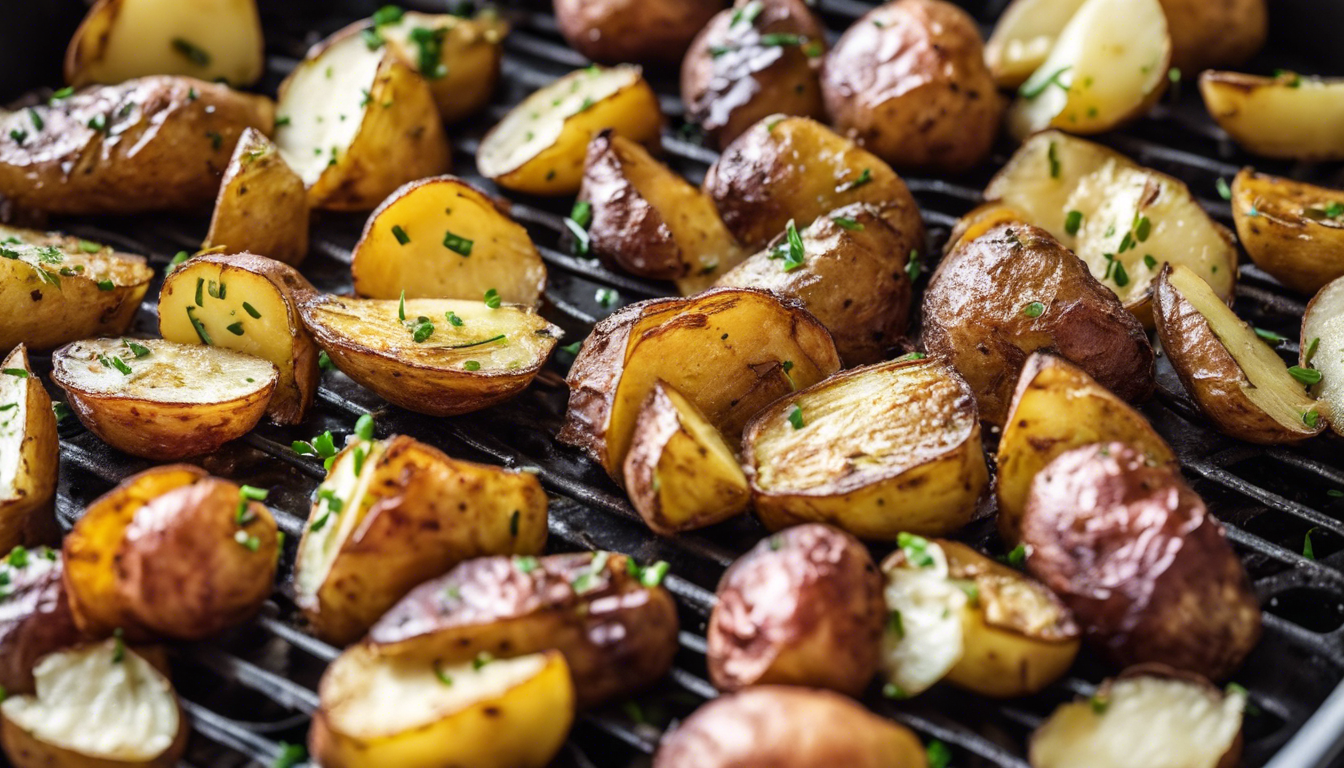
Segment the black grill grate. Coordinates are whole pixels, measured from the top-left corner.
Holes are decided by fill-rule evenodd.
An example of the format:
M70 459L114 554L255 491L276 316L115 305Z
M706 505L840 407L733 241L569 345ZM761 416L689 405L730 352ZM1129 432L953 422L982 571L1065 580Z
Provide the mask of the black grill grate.
M546 373L522 398L485 412L451 419L427 419L392 408L337 373L327 373L313 416L300 431L266 426L201 462L211 472L274 489L269 502L289 543L280 570L288 573L311 495L324 474L317 463L290 453L289 442L329 429L341 435L367 410L376 413L380 434L406 433L462 458L536 469L551 495L551 549L602 548L672 563L666 585L678 597L683 625L677 665L664 684L628 705L582 715L558 764L577 768L646 764L664 727L715 693L705 679L703 634L717 580L726 566L762 534L756 523L743 519L673 539L651 535L600 469L553 441L567 399L561 376L572 357L560 351ZM1326 768L1344 745L1344 501L1328 491L1344 488L1344 463L1337 440L1323 439L1301 449L1254 449L1207 430L1164 360L1159 362L1159 396L1144 409L1181 457L1187 476L1223 519L1265 606L1265 637L1237 680L1250 689L1258 714L1247 718L1246 767ZM203 766L270 764L284 741L301 742L316 702L316 681L337 650L303 633L284 583L259 618L217 642L178 648L175 676L197 733L185 764ZM1036 697L998 704L941 687L914 701L895 704L870 695L869 706L953 747L955 765L1025 768L1024 738L1059 702L1090 691L1107 670L1084 657L1069 677ZM617 274L566 253L562 202L514 196L513 216L530 230L552 272L544 313L576 339L615 306L672 292L666 286ZM1229 206L1215 196L1216 179L1231 177L1245 160L1218 136L1186 83L1184 99L1171 99L1140 124L1104 140L1136 159L1186 180L1215 218L1229 222ZM536 1L514 4L500 100L486 114L456 135L455 172L488 190L471 161L482 133L528 92L587 62L564 45L547 10ZM62 468L57 517L68 528L92 498L150 463L115 453L71 419L62 425ZM270 91L316 38L371 10L374 3L295 0L262 4L268 29ZM178 249L194 250L206 228L204 219L153 217L111 221L56 221L53 225L144 254L162 267ZM349 257L365 216L318 214L305 272L320 289L349 290ZM1237 310L1245 319L1295 339L1304 303L1253 266L1242 266ZM955 218L976 203L988 173L950 181L907 178L929 225L932 246L940 246ZM664 141L670 163L697 182L717 155L684 137L673 72L649 72L671 123ZM854 0L820 0L820 11L832 29L841 30L872 5ZM971 524L963 538L983 549L997 546L990 520ZM152 300L141 309L136 328L153 335L157 324ZM1266 165L1267 170L1321 181L1318 169ZM1002 2L967 3L982 20L991 19ZM596 293L604 287L618 291L617 305L604 307ZM1306 532L1311 531L1317 560L1300 555ZM1008 157L1005 147L996 154L995 168ZM1295 358L1295 342L1281 347Z

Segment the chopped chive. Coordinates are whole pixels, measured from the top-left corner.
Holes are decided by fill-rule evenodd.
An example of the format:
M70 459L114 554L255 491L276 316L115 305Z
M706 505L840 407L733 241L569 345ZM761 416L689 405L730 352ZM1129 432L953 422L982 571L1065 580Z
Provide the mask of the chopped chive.
M255 319L260 319L261 315L249 302L243 302L242 307L248 315Z
M1254 330L1255 334L1272 345L1277 345L1285 341L1286 338L1272 331L1256 327Z
M1311 560L1315 560L1314 546L1311 537L1312 533L1319 529L1316 528L1310 528L1304 536L1303 548L1302 553L1304 557Z
M182 38L174 38L171 42L173 49L180 54L185 57L195 65L202 68L210 66L211 58L209 53L203 49L189 41Z
M201 342L206 345L212 345L213 343L202 322L194 316L194 306L187 306L186 311L190 322L197 334Z
M1077 210L1072 210L1067 213L1065 224L1065 231L1070 235L1076 235L1081 227L1083 216L1082 212Z
M469 360L464 363L464 370L473 372L475 371L479 371L481 366L479 362L474 360Z
M786 227L786 233L788 245L788 250L783 263L783 270L787 272L801 267L805 262L805 256L804 245L795 224L794 220L790 219Z
M853 231L864 231L864 225L851 218L843 217L833 217L832 219L837 225L846 230Z
M328 353L324 350L319 352L318 361L319 368L324 371L335 370L335 367Z
M580 226L586 229L589 227L592 221L592 206L590 202L585 200L580 200L575 202L570 215L570 219Z
M467 239L455 234L451 231L447 231L444 238L443 245L447 248L465 257L470 257L473 247L474 241Z
M406 321L405 308L405 289L401 291L398 308L398 320L404 323Z
M857 178L849 182L843 183L836 188L836 193L841 193L853 190L872 182L872 176L870 168L865 168Z
M232 335L240 336L244 335L243 323L239 321L225 327Z
M898 544L911 564L921 568L931 567L936 564L933 556L927 551L930 543L926 538L906 532L899 532L898 537Z
M501 305L501 298L497 290L493 288L486 290L483 300L487 307L494 309L498 309Z
M27 370L18 368L7 368L0 370L0 373L22 379L28 378L29 374Z
M586 256L590 253L591 243L590 236L585 228L576 221L569 218L564 218L564 224L571 234L573 243L573 253L577 256Z
M1026 82L1019 90L1019 95L1026 99L1035 99L1044 93L1050 86L1055 85L1066 91L1069 90L1069 86L1059 80L1064 74L1071 70L1073 66L1067 66L1055 71L1039 82Z
M409 243L410 239L404 229L399 225L393 225L391 232L400 245L405 245Z
M190 254L186 251L179 251L169 263L165 271L165 274L169 274L175 270L180 265L190 258Z
M105 279L103 280L97 281L96 285L99 291L106 292L114 290L116 285L109 279Z
M195 298L195 305L198 307L203 307L204 289L205 282L204 278L198 278L196 283Z
M912 250L909 255L905 271L910 281L913 282L918 279L922 272L922 264L917 250Z
M1220 177L1216 181L1215 186L1220 198L1231 201L1232 193L1228 183L1225 179Z
M1061 176L1061 166L1057 154L1057 149L1056 142L1049 142L1047 157L1049 164L1051 177L1057 179Z
M482 340L470 342L462 344L442 347L446 349L462 349L471 348L504 340L507 338L505 334L501 334Z
M452 311L450 310L445 313L446 320L454 327L460 327L464 326L464 321Z
M951 751L943 742L936 739L929 742L926 751L926 757L929 768L946 768L950 765L952 756Z
M145 346L128 339L123 339L123 344L131 351L135 358L139 359L150 355L150 350Z
M1320 371L1310 368L1306 368L1298 366L1292 366L1287 369L1289 374L1302 383L1309 386L1319 383L1322 379L1322 375Z
M1309 365L1315 356L1320 343L1320 337L1314 337L1309 342L1305 351L1304 362Z
M78 244L79 250L85 253L96 253L102 250L103 246L97 243L86 240L80 240Z
M1144 256L1143 260L1145 265L1149 270L1154 269L1158 266L1158 262L1153 256L1149 254Z

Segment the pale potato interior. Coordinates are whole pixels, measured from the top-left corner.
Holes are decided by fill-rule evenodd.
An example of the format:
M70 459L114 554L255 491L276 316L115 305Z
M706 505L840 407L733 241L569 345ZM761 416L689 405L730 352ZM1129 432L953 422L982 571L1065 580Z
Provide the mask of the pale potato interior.
M23 464L22 448L26 433L28 414L28 387L30 379L7 374L0 374L0 408L4 408L0 413L0 500L15 498L20 470ZM22 354L16 349L8 355L0 366L6 369L29 369Z
M54 357L53 363L71 387L94 397L103 396L122 397L169 404L220 404L244 398L273 385L277 375L275 367L263 359L214 346L189 345L154 339L137 339L133 342L149 349L151 354L137 359L119 337L74 342ZM103 365L98 357L119 357L131 371L129 375L121 373L113 364Z
M314 596L320 590L345 543L366 516L375 498L367 492L376 472L376 465L386 449L386 442L357 440L339 455L319 489L300 543L295 572L295 591L301 598ZM355 474L356 451L362 449L365 457L360 464L361 473ZM330 491L337 501L335 506L323 491ZM324 522L314 531L319 520Z
M117 83L143 76L165 74L190 76L209 81L222 78L235 85L251 83L259 77L263 68L262 31L255 0L121 0L106 7L106 12L116 11L106 35L106 47L101 59L88 62L86 81ZM174 45L175 40L185 41L206 55L199 63Z
M1344 136L1337 127L1344 123L1344 79L1327 79L1311 77L1277 78L1220 72L1206 74L1199 83L1208 111L1237 141L1245 143L1252 151L1274 157L1336 159L1344 156Z
M4 716L42 742L91 757L128 761L149 761L159 756L173 744L180 726L180 714L171 684L156 668L130 648L123 648L117 661L118 641L108 640L100 644L57 652L43 657L35 667L36 695L10 696L2 704Z
M1008 87L1016 87L1043 65L1051 52L1060 33L1083 4L1085 0L1015 0L999 19L990 38L986 44L986 57L999 84Z
M956 665L964 653L963 613L968 601L967 593L949 579L947 559L942 547L930 541L925 549L935 562L924 568L905 560L900 566L885 568L886 584L884 594L889 617L883 634L881 664L887 681L898 686L903 694L913 696L936 684Z
M303 61L290 77L277 105L277 117L288 119L277 126L274 139L284 158L310 188L329 167L341 159L358 134L367 108L385 108L371 103L370 96L381 63L386 53L383 49L371 50L360 35L351 35L333 42L316 57Z
M1344 435L1344 278L1333 281L1320 291L1304 320L1302 339L1309 348L1314 338L1319 340L1315 353L1309 365L1322 373L1322 380L1313 387L1312 393L1320 399L1319 404L1335 432Z
M160 332L164 339L184 344L199 344L203 342L192 322L193 317L201 324L211 345L240 352L269 361L277 366L283 377L293 380L294 339L287 305L281 292L266 278L244 270L206 262L187 262L169 277L173 292L162 297L160 308Z
M106 246L92 253L86 252L78 247L78 239L65 242L41 232L4 227L0 227L0 255L8 264L21 263L32 269L46 274L38 278L54 287L69 281L111 282L114 287L137 286L148 282L154 274L142 258L119 253Z
M681 426L691 438L695 444L705 451L704 458L710 468L703 470L703 477L733 478L740 482L740 486L745 489L747 485L747 481L735 454L725 441L722 434L713 424L709 423L701 412L688 400L678 392L669 388L664 388L664 392L675 409ZM675 500L669 500L664 506L675 504ZM669 490L664 485L664 491Z

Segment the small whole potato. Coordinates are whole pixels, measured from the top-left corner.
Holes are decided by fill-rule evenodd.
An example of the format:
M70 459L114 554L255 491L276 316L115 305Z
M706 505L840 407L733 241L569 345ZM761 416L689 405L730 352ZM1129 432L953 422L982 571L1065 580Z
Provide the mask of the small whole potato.
M554 10L559 30L570 46L593 61L606 64L631 63L677 65L693 39L725 4L724 0L666 0L651 3L638 0L554 0Z
M707 664L712 681L720 690L731 691L754 685L782 684L833 689L854 696L860 695L877 670L884 619L883 580L865 546L851 535L824 524L810 523L784 530L761 541L728 569L718 587L718 601L712 613L707 632Z
M83 638L73 619L62 579L62 562L58 552L43 547L35 551L17 547L0 563L0 572L5 579L4 598L0 600L0 687L10 694L27 693L34 691L33 667L39 659L52 652L74 645Z

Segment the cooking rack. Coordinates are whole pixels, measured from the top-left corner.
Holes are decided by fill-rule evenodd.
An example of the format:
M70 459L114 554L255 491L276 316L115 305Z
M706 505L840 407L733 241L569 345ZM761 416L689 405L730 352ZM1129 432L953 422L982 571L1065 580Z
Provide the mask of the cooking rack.
M665 584L677 599L683 627L675 667L662 684L627 703L580 715L557 765L579 768L646 765L664 729L716 694L705 673L705 626L722 570L763 535L757 523L744 518L674 538L655 536L644 527L623 495L595 464L554 441L568 396L561 378L574 356L561 350L525 395L484 412L435 420L393 408L337 372L326 372L312 415L300 429L264 426L199 463L216 474L272 490L268 503L287 538L280 570L286 577L257 619L215 641L174 648L174 676L195 732L184 766L269 765L287 743L303 743L322 669L339 651L305 633L290 599L289 573L313 492L325 474L319 462L291 453L289 443L329 429L340 438L365 411L376 414L379 435L409 434L458 457L535 471L550 494L550 550L607 549L672 564ZM1328 768L1344 749L1344 458L1339 441L1327 436L1301 448L1253 448L1208 430L1164 359L1159 359L1157 396L1142 408L1180 456L1185 475L1223 521L1264 606L1264 638L1235 679L1251 691L1244 764L1247 768ZM1060 702L1090 693L1108 670L1084 653L1069 675L1040 695L998 703L941 686L913 701L889 702L873 690L865 701L871 708L951 747L954 767L1025 768L1025 738ZM618 274L570 253L562 221L570 201L511 195L513 217L529 229L551 271L543 314L567 331L567 342L582 339L595 321L625 303L672 293L670 286ZM1184 179L1215 218L1230 224L1230 210L1215 189L1251 159L1239 154L1206 118L1189 81L1144 120L1102 140L1139 161ZM477 174L471 160L485 130L526 94L587 61L561 40L547 2L504 3L515 29L507 41L501 95L479 120L453 131L455 173L486 189L495 189ZM260 89L271 93L312 42L372 10L377 3L354 0L262 0L269 68ZM91 499L150 463L111 450L72 418L61 424L61 469L56 518L67 529ZM176 251L196 249L207 227L201 217L142 216L125 219L56 219L51 225L140 254L162 268ZM1278 349L1294 360L1304 298L1287 292L1255 266L1242 265L1236 310L1251 323L1289 338ZM365 216L316 213L310 255L302 270L320 290L349 291L349 257ZM950 180L906 176L930 230L929 254L938 254L956 217L975 205L991 170ZM697 183L715 157L683 124L674 71L650 71L670 124L663 137L667 161ZM819 11L831 30L842 30L873 4L854 0L819 0ZM1272 43L1260 69L1293 64L1317 73L1328 63L1297 61L1309 45ZM1258 162L1265 171L1339 184L1333 169ZM960 537L986 551L1002 552L992 521L980 518ZM1291 10L1306 31L1323 11L1318 3L1274 6L1276 30ZM135 331L156 335L156 281L136 319ZM987 27L1004 2L962 2ZM457 2L422 0L403 4L441 11ZM992 167L1000 166L1012 150L998 147ZM1309 531L1316 559L1301 554ZM49 371L49 354L34 361ZM997 434L986 434L991 453Z

